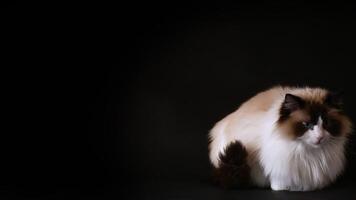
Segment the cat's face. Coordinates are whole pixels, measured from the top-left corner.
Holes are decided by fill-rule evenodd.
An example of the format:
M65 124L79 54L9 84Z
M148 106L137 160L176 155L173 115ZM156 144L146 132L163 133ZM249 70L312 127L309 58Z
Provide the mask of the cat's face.
M321 96L317 101L313 100L304 99L301 97L290 94L286 94L285 98L280 109L280 117L278 121L279 126L282 128L284 134L290 139L302 142L313 147L319 147L325 144L330 143L339 138L344 137L351 132L351 123L341 110L341 101L339 96L331 93L327 93Z
M337 132L329 132L328 129L331 131L330 128L327 127L327 123L324 117L319 116L316 120L311 121L307 120L306 121L298 122L300 127L301 131L299 134L302 136L297 137L297 139L313 147L318 147L324 144L324 143L333 142L330 140L336 139L336 137L340 134L340 130L334 130Z

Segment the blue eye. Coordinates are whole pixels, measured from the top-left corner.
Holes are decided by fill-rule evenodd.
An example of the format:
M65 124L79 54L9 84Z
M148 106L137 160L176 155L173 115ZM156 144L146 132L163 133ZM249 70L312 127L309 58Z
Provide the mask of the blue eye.
M313 124L309 122L302 122L302 125L307 129L311 129L312 131L313 127Z

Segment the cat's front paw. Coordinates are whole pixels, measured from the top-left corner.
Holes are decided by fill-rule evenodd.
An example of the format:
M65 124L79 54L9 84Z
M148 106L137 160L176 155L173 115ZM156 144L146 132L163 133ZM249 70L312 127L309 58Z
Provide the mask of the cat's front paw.
M296 191L294 192L303 191L310 191L313 190L309 187L304 187L300 185L299 186L295 185L292 185L292 186L276 183L272 183L271 186L272 190L277 191Z
M294 185L295 186L290 187L290 191L302 192L305 191L312 191L315 189L309 186L303 185L305 186L299 185L298 186Z
M275 191L280 191L287 190L291 189L287 186L282 184L276 183L271 183L271 189Z

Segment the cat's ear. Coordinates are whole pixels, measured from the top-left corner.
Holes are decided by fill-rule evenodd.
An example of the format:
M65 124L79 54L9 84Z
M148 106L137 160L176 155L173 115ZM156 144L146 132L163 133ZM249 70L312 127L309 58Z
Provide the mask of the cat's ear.
M325 104L326 104L332 107L338 108L338 109L342 107L343 103L342 97L343 95L344 94L340 91L336 92L329 92L326 96L325 100Z
M305 104L304 100L301 98L297 96L287 93L285 96L284 100L281 107L281 114L285 115L289 115L292 112L302 108Z

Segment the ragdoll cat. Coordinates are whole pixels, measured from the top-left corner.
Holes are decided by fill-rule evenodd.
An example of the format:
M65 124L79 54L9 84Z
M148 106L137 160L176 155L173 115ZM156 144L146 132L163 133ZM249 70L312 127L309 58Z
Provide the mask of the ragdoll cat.
M345 161L344 148L348 136L351 132L351 122L341 109L341 101L340 96L325 89L319 88L301 87L303 88L277 86L266 91L261 92L244 103L234 112L220 121L214 126L209 135L210 142L209 147L209 154L210 160L214 167L215 179L224 187L249 185L261 187L270 187L274 190L307 191L320 189L330 184L342 173Z

